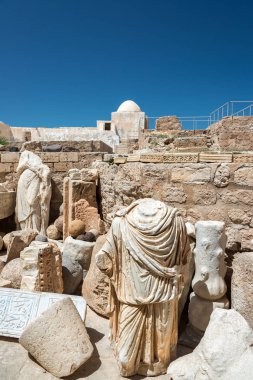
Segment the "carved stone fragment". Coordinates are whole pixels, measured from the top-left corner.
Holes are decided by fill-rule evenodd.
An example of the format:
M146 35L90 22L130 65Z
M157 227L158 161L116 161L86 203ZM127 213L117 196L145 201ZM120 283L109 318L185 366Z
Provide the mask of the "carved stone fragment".
M60 250L57 246L51 243L45 243L36 241L22 251L20 256L23 261L23 268L21 286L21 290L40 291L62 293L63 289L62 274L62 262Z

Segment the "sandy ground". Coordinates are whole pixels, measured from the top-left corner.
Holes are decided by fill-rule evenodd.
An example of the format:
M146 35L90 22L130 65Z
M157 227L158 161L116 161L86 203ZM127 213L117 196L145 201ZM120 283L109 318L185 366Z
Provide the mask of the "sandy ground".
M109 332L109 325L108 320L99 316L88 307L87 310L86 325L91 341L94 346L94 351L92 357L72 375L64 379L73 380L83 379L98 380L116 380L125 379L120 376L117 364L109 344L108 336ZM0 342L0 380L51 380L56 378L46 371L34 361L24 348L18 342L18 340L1 337ZM168 374L155 377L158 380L168 380ZM180 347L180 355L188 353L189 351ZM139 376L135 376L130 379L147 379L147 377Z

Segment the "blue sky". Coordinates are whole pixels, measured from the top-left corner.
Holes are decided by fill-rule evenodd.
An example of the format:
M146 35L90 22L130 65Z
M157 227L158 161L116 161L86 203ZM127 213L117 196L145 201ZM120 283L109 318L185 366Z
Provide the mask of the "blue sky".
M253 1L214 0L210 1L188 0L99 0L0 0L0 120L12 125L23 126L96 126L96 119L110 119L110 111L115 111L124 100L133 99L148 116L160 116L174 114L182 116L207 114L215 108L228 100L252 100L253 78L252 74L253 60L252 35L253 29Z

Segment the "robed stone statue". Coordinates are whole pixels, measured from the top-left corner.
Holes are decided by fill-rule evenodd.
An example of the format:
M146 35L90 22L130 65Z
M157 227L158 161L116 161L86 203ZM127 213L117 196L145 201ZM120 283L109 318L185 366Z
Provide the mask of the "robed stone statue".
M152 376L165 373L170 362L174 359L177 342L178 322L178 301L183 287L182 266L186 263L190 248L183 219L178 210L153 199L142 199L134 202L128 207L118 212L108 233L105 244L96 256L98 268L110 277L109 313L110 317L111 340L122 376L130 376L136 374Z
M16 215L17 227L23 230L29 228L34 230L43 235L46 235L46 229L48 226L51 195L52 190L51 187L51 175L49 167L43 163L40 157L29 151L25 151L21 154L17 170L19 177L17 189L16 208Z

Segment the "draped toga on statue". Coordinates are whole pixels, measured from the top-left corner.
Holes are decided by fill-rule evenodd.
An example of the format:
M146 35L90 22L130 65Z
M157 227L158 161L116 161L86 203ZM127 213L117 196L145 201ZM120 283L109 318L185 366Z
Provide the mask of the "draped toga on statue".
M190 249L183 220L178 210L170 207L161 202L150 199L146 199L133 202L128 208L117 213L107 237L107 241L97 255L97 266L110 277L110 316L111 338L122 376L130 376L134 374L153 375L165 373L169 363L174 357L177 342L178 302L182 284L181 267L185 262Z
M46 234L46 229L48 225L49 217L49 208L51 196L51 177L49 167L43 164L41 158L29 151L24 151L21 155L17 171L20 176L17 187L16 210L17 228L25 229L30 228L45 236Z

